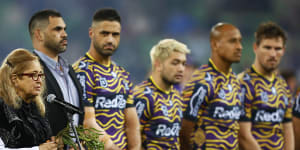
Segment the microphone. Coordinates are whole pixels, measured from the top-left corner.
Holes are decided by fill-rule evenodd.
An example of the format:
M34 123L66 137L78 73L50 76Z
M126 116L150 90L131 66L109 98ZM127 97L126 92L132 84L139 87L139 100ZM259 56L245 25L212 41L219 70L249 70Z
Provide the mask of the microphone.
M47 97L47 102L51 103L55 103L59 105L65 109L67 111L73 114L75 113L82 114L84 113L77 107L69 103L64 101L65 100L61 100L57 99L55 95L53 94L49 94Z

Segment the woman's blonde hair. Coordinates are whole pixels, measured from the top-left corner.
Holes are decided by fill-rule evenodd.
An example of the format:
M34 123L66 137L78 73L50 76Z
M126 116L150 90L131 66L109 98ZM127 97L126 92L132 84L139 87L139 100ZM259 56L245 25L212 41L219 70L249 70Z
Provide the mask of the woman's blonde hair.
M151 61L153 70L155 67L154 68L155 61L160 60L158 61L163 61L168 58L171 54L173 52L180 52L185 54L189 54L190 52L190 51L185 44L182 43L177 41L174 39L166 39L159 41L159 43L153 46L153 47L150 52Z
M39 64L39 58L32 53L25 49L20 48L12 51L4 60L1 66L0 71L0 96L4 101L7 105L11 106L16 109L20 108L23 102L19 95L17 95L17 91L12 82L12 75L14 74L18 74L22 73L29 68L32 62L37 61ZM43 80L42 83L41 94L33 99L42 116L46 115L45 114L45 106L42 95L43 95L45 89L44 82Z

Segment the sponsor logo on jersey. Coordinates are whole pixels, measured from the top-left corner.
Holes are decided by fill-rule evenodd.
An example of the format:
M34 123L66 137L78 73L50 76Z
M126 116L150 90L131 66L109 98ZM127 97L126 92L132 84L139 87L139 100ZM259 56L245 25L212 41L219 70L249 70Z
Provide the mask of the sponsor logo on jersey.
M240 117L241 112L239 107L237 106L230 108L225 108L221 106L216 106L214 110L213 117L214 118L223 119L238 120Z
M197 117L199 108L200 108L200 106L204 100L205 96L207 92L207 90L202 86L200 86L197 90L192 96L190 102L190 110L189 114L193 116L193 117Z
M157 136L164 137L170 137L179 136L180 127L179 123L173 123L172 126L169 126L165 124L158 124L157 128L155 132L156 137Z
M210 73L207 72L206 75L205 80L208 81L212 81L213 79Z
M86 93L86 86L85 81L86 83L86 77L83 75L77 74L77 78L79 81L82 87L84 92L83 93L83 99L86 99L87 98Z
M270 112L263 110L259 110L256 112L254 121L259 122L282 122L283 120L285 111L281 109L278 109L274 112Z
M87 64L83 61L80 61L79 65L78 66L79 69L83 69L84 68L89 65Z
M294 111L299 112L300 112L300 94L298 94L297 99L296 97L295 104Z
M276 96L277 94L276 89L277 88L273 87L271 89L273 95Z
M152 94L152 90L148 87L145 87L145 89L143 93L146 94Z
M232 88L231 84L228 84L228 88L229 92L232 92Z
M244 81L249 80L251 79L249 75L246 73L243 78L243 80L246 80Z
M241 92L239 95L240 95L240 100L243 105L245 98L246 90L247 89L243 88L242 87Z
M117 74L115 72L111 72L112 77L115 79L117 78Z
M120 109L124 109L126 105L126 98L125 96L121 94L116 94L114 98L109 98L102 96L97 96L96 99L95 104L95 108L101 108L108 109L113 108Z
M138 114L139 118L140 118L145 108L145 104L143 102L139 101L136 103L137 116Z

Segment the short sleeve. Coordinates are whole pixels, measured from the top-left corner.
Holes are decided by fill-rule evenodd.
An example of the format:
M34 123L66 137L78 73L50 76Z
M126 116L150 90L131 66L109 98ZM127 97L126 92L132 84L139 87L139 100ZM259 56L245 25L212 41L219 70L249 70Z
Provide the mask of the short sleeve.
M74 65L73 67L76 73L76 76L80 83L83 89L83 102L85 106L93 106L94 100L93 98L95 94L93 89L95 84L94 78L91 68L92 70L92 66L88 66L84 61L80 61L79 63Z
M253 86L251 84L250 80L244 81L246 80L241 79L240 81L241 87L241 91L240 96L241 94L242 111L240 118L240 121L251 121L252 115L252 104L254 97Z
M205 103L205 100L209 99L209 89L207 84L195 83L189 83L191 84L187 84L183 91L184 109L183 117L188 120L196 122L200 117L201 113L200 109L202 108L203 103Z
M287 107L284 117L283 122L291 122L292 120L292 118L293 114L292 116L293 112L293 99L292 94L289 94L289 95L285 101L287 101Z
M300 118L300 93L297 95L296 96L294 101L293 112L293 116Z
M129 88L129 93L126 103L126 108L133 107L135 107L134 103L135 101L133 98L133 83L131 82L129 82L129 86L128 84ZM130 79L128 80L130 81Z

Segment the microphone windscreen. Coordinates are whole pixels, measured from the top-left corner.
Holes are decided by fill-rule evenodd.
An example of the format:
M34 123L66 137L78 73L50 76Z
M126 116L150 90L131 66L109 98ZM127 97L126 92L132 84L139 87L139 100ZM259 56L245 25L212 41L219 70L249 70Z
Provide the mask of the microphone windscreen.
M56 96L53 94L49 94L47 97L47 102L51 103L55 100Z

